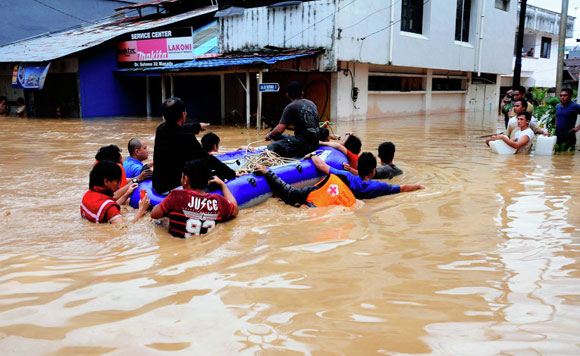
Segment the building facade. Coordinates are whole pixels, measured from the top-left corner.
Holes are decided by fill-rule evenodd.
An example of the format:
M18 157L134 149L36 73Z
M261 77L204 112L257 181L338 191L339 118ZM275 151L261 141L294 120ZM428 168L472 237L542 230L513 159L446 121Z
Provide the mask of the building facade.
M521 80L521 85L528 87L539 87L552 88L556 87L557 65L559 41L560 14L552 11L533 6L528 5L526 11L526 17L524 31L522 55ZM566 38L573 38L575 17L568 16L567 21L566 34ZM513 79L513 74L502 76L501 83L503 87L511 87ZM513 60L515 64L515 52ZM516 36L518 30L516 25Z
M505 33L511 33L516 25L516 1L448 0L433 2L420 0L390 1L368 0L363 3L349 0L322 0L307 2L288 2L284 4L253 8L219 18L221 52L248 51L266 47L295 48L324 48L325 52L318 59L318 71L328 74L328 85L330 89L330 116L339 120L354 120L384 116L471 110L496 110L499 96L499 75L511 73L514 42L513 37L505 38Z

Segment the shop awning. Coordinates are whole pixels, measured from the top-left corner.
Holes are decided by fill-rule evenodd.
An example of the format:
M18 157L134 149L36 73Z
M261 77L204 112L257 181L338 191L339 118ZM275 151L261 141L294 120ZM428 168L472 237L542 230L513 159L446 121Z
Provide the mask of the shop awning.
M120 69L116 72L168 72L191 71L232 67L238 67L242 66L249 67L255 66L262 67L284 61L307 57L313 57L323 52L323 49L300 49L298 50L285 50L284 52L268 53L259 52L255 53L238 53L222 54L213 58L206 58L194 60L163 67L143 68L136 68Z
M130 18L115 16L93 25L79 27L58 32L41 35L33 38L16 42L0 47L0 62L45 62L66 56L93 47L127 33L147 30L168 25L217 11L218 6L208 6L172 16L150 19L142 19L138 17Z

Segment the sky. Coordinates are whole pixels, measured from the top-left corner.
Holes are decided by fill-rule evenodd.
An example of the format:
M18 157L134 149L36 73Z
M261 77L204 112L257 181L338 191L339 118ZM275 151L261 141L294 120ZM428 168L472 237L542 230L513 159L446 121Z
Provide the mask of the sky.
M528 0L527 3L531 5L558 12L562 11L561 10L562 2L561 0ZM574 8L580 8L580 0L569 0L569 5L568 14L574 17Z

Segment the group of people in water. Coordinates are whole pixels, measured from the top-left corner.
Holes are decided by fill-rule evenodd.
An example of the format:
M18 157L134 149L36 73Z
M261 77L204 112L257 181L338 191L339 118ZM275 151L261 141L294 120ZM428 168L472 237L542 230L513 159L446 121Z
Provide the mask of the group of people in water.
M509 91L502 101L501 110L504 115L506 129L505 133L493 135L486 140L486 144L496 140L500 140L516 150L516 154L526 154L530 153L533 140L536 135L544 135L549 136L550 134L547 130L539 126L538 120L533 115L534 105L525 98L526 90L524 86L518 86ZM580 114L580 105L572 101L573 90L569 88L563 88L560 93L560 103L556 107L556 128L555 132L557 139L556 143L565 147L570 147L574 148L576 144L576 132L580 131L580 124L576 125L577 116Z
M188 122L185 104L178 98L169 98L162 104L162 114L164 121L156 128L153 163L146 163L149 157L147 142L138 138L132 138L128 144L129 157L123 162L120 149L114 145L101 147L95 156L96 162L90 173L89 188L83 197L80 209L82 217L91 222L119 224L124 222L120 206L125 203L141 181L152 178L153 191L166 197L151 210L150 216L154 219L169 217L169 231L172 235L183 238L206 233L215 227L216 223L233 219L238 213L238 203L225 182L236 178L238 174L213 155L219 151L220 138L212 132L202 136L201 145L195 136L200 132L206 130L209 124ZM302 86L297 82L291 82L287 87L287 96L291 101L283 111L279 124L266 135L265 140L272 141L266 148L284 157L303 157L310 160L325 177L312 187L297 188L285 182L266 166L258 165L254 174L263 175L270 186L273 193L289 204L296 206L304 205L315 207L335 205L352 206L357 199L370 199L385 195L414 191L424 187L419 184L392 185L374 178L391 178L403 173L393 162L396 146L390 142L384 142L379 147L380 167L373 153L361 152L362 142L355 135L348 133L342 142L334 141L335 137L326 127L320 127L316 105L311 101L303 98ZM330 166L314 153L320 144L330 146L344 153L349 161L340 170ZM148 196L142 192L134 222L147 215L150 205ZM208 193L209 184L220 188L222 195ZM283 134L290 125L294 128L294 135Z

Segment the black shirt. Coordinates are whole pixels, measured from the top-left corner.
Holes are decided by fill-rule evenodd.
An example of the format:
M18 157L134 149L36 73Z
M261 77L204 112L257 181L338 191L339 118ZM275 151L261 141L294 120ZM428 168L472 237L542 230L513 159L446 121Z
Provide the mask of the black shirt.
M158 126L155 137L154 152L153 189L158 193L163 193L181 185L181 176L183 167L185 163L193 159L201 158L205 156L201 146L197 139L193 133L176 124L172 124L165 122Z
M294 134L295 136L304 140L311 145L318 146L318 130L319 128L317 106L311 101L306 99L298 99L293 101L284 108L280 122L282 124L294 126Z

